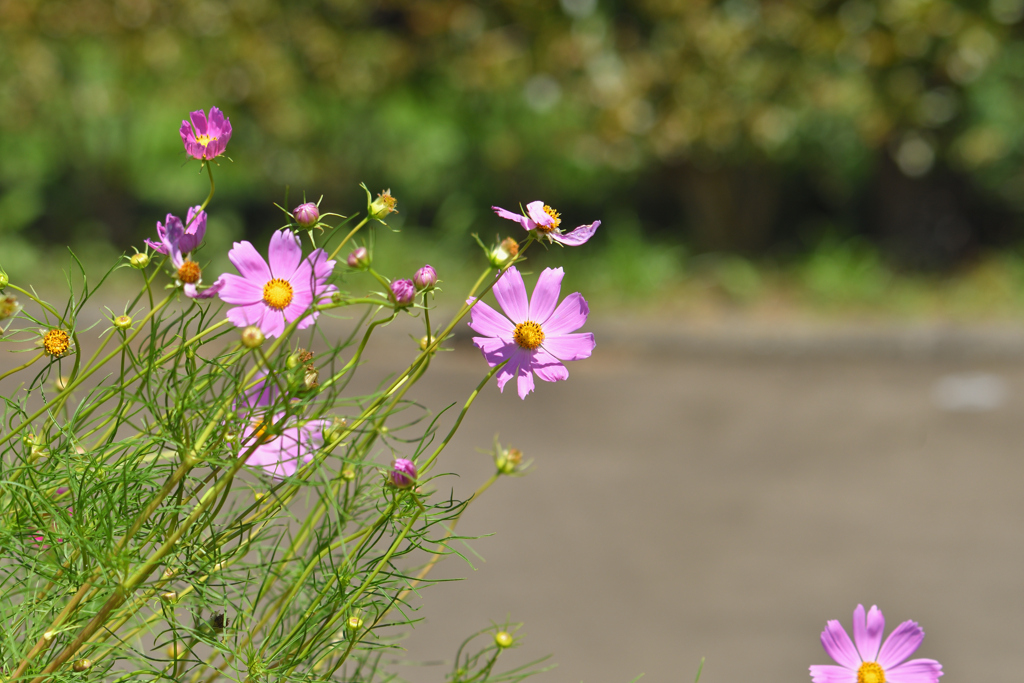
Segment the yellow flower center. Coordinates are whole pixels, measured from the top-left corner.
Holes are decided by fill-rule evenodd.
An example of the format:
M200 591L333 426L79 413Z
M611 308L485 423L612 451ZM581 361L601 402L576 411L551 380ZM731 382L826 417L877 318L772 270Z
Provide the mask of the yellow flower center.
M555 230L559 227L561 222L560 215L556 210L546 204L542 210L552 219L552 223L548 226L538 225L537 229L543 232L551 232Z
M857 683L886 683L886 677L883 669L877 662L865 662L858 668Z
M200 281L201 271L198 263L187 259L179 268L177 275L178 280L184 284L194 284Z
M43 335L43 348L46 354L54 358L59 358L66 354L70 348L70 337L65 331L58 329L51 329Z
M267 424L266 421L261 421L252 423L254 437L257 444L262 445L271 442L277 438L276 436L268 435L266 431Z
M275 278L266 283L263 289L263 301L269 306L277 310L284 310L293 300L294 291L290 283L284 279Z
M197 135L196 140L199 144L205 147L211 142L216 141L218 138L214 136L210 136L205 134L203 135Z
M534 350L542 343L545 337L541 327L538 323L531 321L526 321L516 325L514 332L514 341L522 348L529 350Z

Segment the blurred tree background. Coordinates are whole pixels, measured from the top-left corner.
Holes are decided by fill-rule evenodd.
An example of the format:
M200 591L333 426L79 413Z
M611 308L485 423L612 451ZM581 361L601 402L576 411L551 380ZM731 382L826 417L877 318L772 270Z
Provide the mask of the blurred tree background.
M204 181L186 161L176 130L189 111L217 104L232 120L231 162L220 163L209 241L224 246L244 236L258 239L284 222L272 203L325 196L322 209L346 213L363 205L359 181L398 196L402 228L417 257L464 259L472 247L467 232L514 234L488 209L542 199L559 209L568 226L603 219L589 262L607 289L645 296L677 278L709 272L716 288L736 302L758 296L771 273L784 269L805 290L835 300L879 301L890 297L893 276L983 268L979 278L1015 297L1024 274L1019 254L1024 206L1024 0L373 0L177 0L0 0L0 264L27 268L45 258L49 245L70 243L83 250L138 246L168 211L181 215L205 196Z

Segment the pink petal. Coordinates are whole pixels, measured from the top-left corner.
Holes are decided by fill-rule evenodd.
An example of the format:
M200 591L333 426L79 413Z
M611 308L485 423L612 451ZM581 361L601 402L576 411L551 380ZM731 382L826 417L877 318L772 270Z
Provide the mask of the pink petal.
M885 669L886 683L936 683L943 674L942 666L939 662L929 659L913 659L890 669Z
M813 665L809 667L813 683L856 683L857 679L857 672L842 667L830 665Z
M529 363L529 356L524 354L521 348L513 344L508 363L497 373L497 382L499 389L502 393L505 385L508 381L519 374L520 366L523 362Z
M863 605L858 604L853 613L853 626L854 642L862 660L871 662L877 660L879 648L881 644L885 622L883 614L876 606L872 606L866 617Z
M270 309L261 302L254 304L231 308L226 313L226 317L237 327L244 327L250 325L256 325L263 329L262 323L265 312Z
M333 285L325 285L316 295L316 299L315 303L320 304L330 303L333 293L338 291L337 287Z
M861 662L853 643L838 620L829 620L825 629L820 636L823 647L828 655L839 664L850 669L857 670Z
M158 253L167 254L167 248L163 244L159 242L155 242L148 238L145 238L145 244Z
M569 376L568 370L558 359L539 349L534 352L532 361L531 368L542 381L552 382L567 380Z
M563 268L546 268L540 275L531 297L529 309L529 319L542 324L549 318L555 309L560 295L560 287L564 274Z
M515 343L493 337L473 337L473 344L481 350L489 366L493 367L513 357L519 348Z
M265 309L260 327L266 337L270 338L279 337L284 331L286 327L286 322L282 312L264 305Z
M496 206L491 206L492 209L499 217L517 222L525 229L529 230L528 224L528 219L520 214L515 213Z
M218 295L225 285L224 275L221 275L211 286L203 290L197 292L194 298L203 299L211 298L214 296Z
M515 266L511 266L499 279L493 288L494 295L506 315L515 323L520 323L528 320L529 308L525 285L521 275Z
M219 294L221 299L227 303L245 305L262 302L263 294L263 287L243 277L228 273L221 275L218 281L223 283Z
M887 638L881 648L876 661L887 671L894 667L907 658L920 646L925 634L916 622L909 620L900 624Z
M521 363L519 367L519 372L517 382L518 394L520 398L524 400L528 394L534 391L535 386L533 376L529 366L525 363Z
M551 316L542 323L542 328L546 336L558 336L573 332L584 325L589 313L589 308L585 299L578 293L572 293L566 297Z
M541 348L554 357L562 361L574 361L589 358L596 344L592 333L574 333L555 336L546 336Z
M569 233L565 234L549 233L552 240L568 246L579 246L585 243L595 234L597 229L600 225L602 221L596 221L589 225L580 226Z
M314 324L320 314L319 310L310 313L304 317L297 323L296 328L298 330L306 329L307 328Z
M543 201L535 201L529 203L526 208L529 216L536 224L544 226L551 226L555 220L543 210L545 205Z
M209 118L209 126L210 134L220 139L226 137L230 137L231 131L230 123L226 119L221 110L216 107L211 107Z
M203 110L198 110L190 113L190 119L192 124L195 129L196 135L202 135L207 134L207 121L205 113Z
M329 259L326 251L318 248L307 257L307 261L312 264L315 275L317 281L321 282L325 280L332 274L337 262Z
M304 315L312 303L312 296L311 292L307 291L296 290L291 303L283 311L284 318L288 323L298 319Z
M298 237L290 231L281 229L275 232L271 237L269 249L269 256L270 270L274 278L279 278L290 282L302 259L302 251Z
M228 255L229 259L238 270L242 277L252 280L254 284L262 288L272 277L268 264L249 241L241 242L235 242Z
M507 340L511 340L515 329L514 324L487 304L478 300L471 310L471 320L468 324L470 328L482 335L490 337L502 337ZM472 305L474 300L470 299L466 303Z

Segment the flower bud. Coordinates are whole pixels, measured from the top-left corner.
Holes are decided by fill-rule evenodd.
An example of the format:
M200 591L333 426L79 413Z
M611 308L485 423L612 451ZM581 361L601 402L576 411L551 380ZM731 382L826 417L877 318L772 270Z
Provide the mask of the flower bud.
M358 270L362 270L368 268L371 262L368 251L365 247L358 247L350 253L346 260L349 267Z
M391 300L399 306L408 306L413 300L416 292L415 287L412 281L407 279L400 279L391 283Z
M499 472L506 475L514 473L516 469L522 462L523 453L518 449L514 448L510 448L500 452L495 460L496 465Z
M146 252L138 252L131 256L130 261L131 267L140 270L145 269L149 264L150 258Z
M241 342L243 346L249 349L254 349L260 347L265 340L265 335L259 327L254 325L250 325L242 329L240 333Z
M7 273L0 268L0 290L3 290L9 283L9 277Z
M343 480L347 481L351 481L355 479L356 473L354 469L350 467L345 467L341 472L341 476Z
M417 290L422 290L431 289L436 285L437 279L437 275L435 269L428 264L420 268L414 275L413 281Z
M12 295L0 296L0 322L16 315L21 308L16 296Z
M417 470L415 464L410 460L402 458L396 458L392 464L392 468L389 475L389 482L397 488L404 489L411 487L415 482L417 475Z
M130 328L133 322L131 317L127 315L121 315L114 318L113 324L116 328L121 330L125 330Z
M303 228L310 228L316 225L319 221L320 215L317 205L311 202L307 202L300 205L293 210L293 216L296 222Z
M519 254L519 244L513 239L509 237L503 240L500 244L493 248L488 253L488 260L491 266L497 268L502 267Z
M331 300L333 304L341 304L344 300L344 295L339 291L334 291L331 296Z
M334 418L332 422L324 431L325 440L330 443L340 441L346 434L348 423L346 419L342 418Z
M378 194L378 197L370 204L369 211L369 217L383 222L383 218L392 213L397 213L396 205L398 200L390 194L390 188Z
M500 631L495 634L494 640L497 646L502 649L508 648L513 644L514 640L512 635L506 631Z
M347 627L352 631L357 631L362 628L364 623L362 619L358 616L351 616L346 623Z
M75 661L72 666L73 671L78 672L82 672L86 671L92 667L93 663L90 659L84 658Z

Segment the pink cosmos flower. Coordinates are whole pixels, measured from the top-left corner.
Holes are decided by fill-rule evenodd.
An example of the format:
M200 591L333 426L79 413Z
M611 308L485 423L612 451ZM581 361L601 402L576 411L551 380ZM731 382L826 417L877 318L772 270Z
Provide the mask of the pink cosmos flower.
M203 110L191 112L189 120L183 120L179 132L187 153L193 157L200 160L215 158L224 152L232 134L231 123L217 107L211 107L208 121Z
M176 270L177 285L183 287L184 292L189 298L198 299L210 298L218 293L224 285L221 277L209 287L204 290L198 290L198 286L201 282L201 269L197 262L193 261L183 253L182 244L187 243L183 225L179 219L173 221L168 220L166 231L160 237L160 244L163 253L169 254L171 262Z
M207 214L198 206L189 208L186 221L182 228L183 234L178 243L181 252L187 254L195 250L204 239L207 225ZM156 227L159 241L155 242L147 238L145 241L148 246L158 253L165 254L169 253L163 241L166 237L171 225L176 224L182 225L181 219L169 213L165 217L166 227L158 221Z
M830 620L820 636L825 652L840 665L810 665L810 673L814 683L936 683L943 674L941 664L931 659L904 660L917 650L924 637L924 633L917 623L909 620L900 624L883 643L884 617L878 607L873 605L865 617L865 608L859 604L853 612L853 643L838 620Z
M255 439L258 444L246 461L247 465L259 467L275 479L282 479L295 473L300 463L305 464L309 463L324 443L323 429L330 423L323 419L303 420L293 417L289 418L276 434L268 434L266 430L268 424L274 424L285 418L285 412L279 412L263 420L255 419L242 430L240 452L244 454L251 448Z
M509 361L498 373L497 380L500 391L512 377L517 377L518 393L522 400L534 389L533 373L545 381L553 382L568 379L568 371L562 362L584 359L590 356L595 344L593 333L573 333L586 322L589 311L587 303L579 293L569 294L556 309L564 273L562 268L544 270L539 277L532 298L528 300L525 285L519 272L513 265L502 275L493 288L494 295L506 315L502 315L481 301L476 301L469 326L484 337L473 337L473 343L480 348L490 367Z
M276 384L268 379L266 370L260 369L235 403L235 409L246 422L241 434L239 453L244 455L252 446L255 440L258 444L246 461L247 465L259 467L272 477L278 479L293 475L300 463L309 463L324 442L323 430L330 424L324 419L300 420L293 416L273 435L267 433L267 427L286 418L283 411L270 415L268 410L278 399L280 392Z
M561 221L560 214L542 201L533 201L526 206L527 216L521 215L492 205L492 209L498 216L519 223L525 230L530 231L536 230L541 236L545 236L551 241L570 246L579 246L588 241L594 234L602 222L598 220L588 225L581 225L567 234L562 234L560 227Z
M298 329L305 329L315 322L320 312L308 310L313 305L327 302L337 287L325 283L336 264L323 249L317 249L303 259L299 238L294 232L283 229L272 234L269 249L269 264L248 241L235 242L228 256L241 275L226 273L221 276L222 288L219 293L222 300L238 306L227 311L227 318L238 327L257 325L267 338L280 336L287 324L299 319Z

